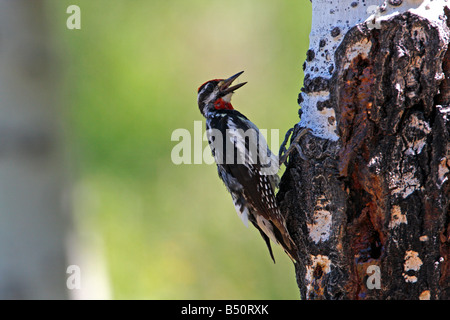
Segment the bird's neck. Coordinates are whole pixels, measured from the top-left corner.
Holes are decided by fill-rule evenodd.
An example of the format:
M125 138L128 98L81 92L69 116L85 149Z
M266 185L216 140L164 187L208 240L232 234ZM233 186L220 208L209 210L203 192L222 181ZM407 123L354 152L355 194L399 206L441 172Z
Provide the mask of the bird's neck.
M223 98L218 98L214 103L214 108L217 110L232 110L234 109L232 105L229 101L224 100Z
M230 102L227 101L221 98L219 98L213 103L209 103L200 107L200 109L205 118L215 117L224 113L224 111L233 110L235 110L234 109Z

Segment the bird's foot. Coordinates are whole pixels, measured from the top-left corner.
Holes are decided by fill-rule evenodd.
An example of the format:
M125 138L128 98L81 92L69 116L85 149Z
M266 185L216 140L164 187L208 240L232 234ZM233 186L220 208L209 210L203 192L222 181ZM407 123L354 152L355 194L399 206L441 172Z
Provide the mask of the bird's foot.
M304 154L299 144L300 139L309 132L312 130L309 128L303 128L300 132L291 143L288 149L286 151L286 144L294 129L295 128L290 128L292 129L289 129L285 136L285 138L280 148L279 153L279 162L280 168L282 164L286 162L289 155L294 149L295 148L299 154L299 155L302 159L306 161L308 159L307 158Z

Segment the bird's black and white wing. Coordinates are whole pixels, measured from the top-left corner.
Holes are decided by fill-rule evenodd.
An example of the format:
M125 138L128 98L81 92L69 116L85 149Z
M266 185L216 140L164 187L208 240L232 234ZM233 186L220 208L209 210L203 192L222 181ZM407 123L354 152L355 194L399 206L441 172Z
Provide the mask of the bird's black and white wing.
M247 227L249 221L259 230L267 245L273 260L273 255L269 239L282 246L290 257L294 260L295 245L290 237L286 227L285 221L277 205L275 198L275 185L278 180L278 157L271 152L266 141L256 126L236 110L229 110L207 120L207 136L218 167L218 174L225 184L232 197L237 213Z

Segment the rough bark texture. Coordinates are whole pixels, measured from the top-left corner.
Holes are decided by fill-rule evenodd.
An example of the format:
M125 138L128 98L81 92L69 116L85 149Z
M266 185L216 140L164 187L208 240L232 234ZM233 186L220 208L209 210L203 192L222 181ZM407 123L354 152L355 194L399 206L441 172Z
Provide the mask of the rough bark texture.
M450 241L449 184L448 179L450 164L450 53L448 49L449 31L445 22L448 17L442 16L442 23L435 23L406 11L381 23L381 28L369 29L366 24L357 25L347 33L336 51L332 80L305 79L304 92L320 91L327 87L330 91L330 99L324 103L335 111L339 140L333 141L319 138L312 133L300 142L307 161L293 155L281 182L278 198L282 209L288 216L289 228L298 246L302 260L296 264L296 273L302 299L450 299ZM381 278L379 288L369 287L371 265L379 269Z

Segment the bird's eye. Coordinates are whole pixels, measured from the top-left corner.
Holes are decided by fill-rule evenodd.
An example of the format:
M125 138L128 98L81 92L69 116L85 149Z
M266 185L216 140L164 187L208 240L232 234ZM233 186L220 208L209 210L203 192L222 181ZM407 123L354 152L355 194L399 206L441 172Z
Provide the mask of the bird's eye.
M211 83L209 83L207 84L205 89L207 89L204 91L208 92L211 92L213 89L213 84Z
M210 82L203 84L199 89L199 94L203 94L201 95L207 94L209 95L214 89L214 84Z

